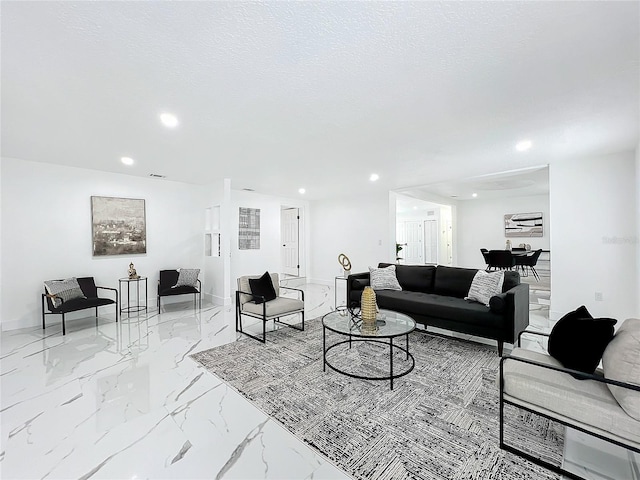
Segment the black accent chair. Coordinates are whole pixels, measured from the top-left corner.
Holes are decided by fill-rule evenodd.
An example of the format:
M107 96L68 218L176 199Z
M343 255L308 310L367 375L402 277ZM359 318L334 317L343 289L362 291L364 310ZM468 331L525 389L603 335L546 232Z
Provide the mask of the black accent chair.
M486 271L490 271L491 267L490 265L489 254L489 250L484 248L481 248L480 250L483 256L485 262L487 266L486 269Z
M160 312L161 304L161 297L189 294L194 294L194 308L201 308L201 281L197 279L198 287L188 286L181 286L175 287L178 280L179 274L179 270L161 270L159 273L158 287L157 292L157 304L158 312Z
M536 280L539 281L540 277L535 269L538 259L542 252L542 249L538 249L532 254L524 256L515 256L516 266L521 268L523 272L523 276L528 276L528 270L531 270Z
M62 316L62 334L66 335L65 320L65 314L89 308L95 308L96 322L98 317L98 307L112 304L116 304L115 313L116 324L118 321L118 293L116 288L96 286L93 277L78 277L77 281L82 291L86 298L78 298L66 301L59 297L45 293L42 294L42 326L44 331L45 327L45 315L53 315L58 314ZM97 289L112 290L115 295L115 299L98 297ZM57 308L54 304L54 298L57 298L61 303Z
M515 265L515 259L510 250L490 250L488 254L489 258L489 267L494 269L505 270L512 270Z

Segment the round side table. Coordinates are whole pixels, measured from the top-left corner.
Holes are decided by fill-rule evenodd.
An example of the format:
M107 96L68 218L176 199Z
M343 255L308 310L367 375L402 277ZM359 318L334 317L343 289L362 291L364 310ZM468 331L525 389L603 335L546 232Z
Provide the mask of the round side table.
M147 283L147 277L141 276L137 278L131 278L125 277L119 279L119 289L118 287L120 302L120 314L126 313L129 318L131 313L135 313L143 311L147 311L148 300ZM125 282L126 284L127 299L126 308L124 305L122 291L122 287ZM141 299L140 295L141 289L140 283L144 281L144 305L141 304ZM135 284L135 297L132 298L131 291L132 284ZM132 303L135 298L136 303L132 305Z

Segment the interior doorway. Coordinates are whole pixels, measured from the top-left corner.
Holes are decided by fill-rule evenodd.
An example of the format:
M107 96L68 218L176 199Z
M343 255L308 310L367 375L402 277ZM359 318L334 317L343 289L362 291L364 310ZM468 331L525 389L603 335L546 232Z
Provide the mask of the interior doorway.
M398 263L405 264L429 264L452 265L453 261L452 207L448 205L438 204L402 195L396 195L396 244L402 247L398 255Z
M281 211L281 273L295 277L302 276L301 261L302 257L301 253L303 241L303 230L301 227L301 209L297 207L290 207L282 206Z

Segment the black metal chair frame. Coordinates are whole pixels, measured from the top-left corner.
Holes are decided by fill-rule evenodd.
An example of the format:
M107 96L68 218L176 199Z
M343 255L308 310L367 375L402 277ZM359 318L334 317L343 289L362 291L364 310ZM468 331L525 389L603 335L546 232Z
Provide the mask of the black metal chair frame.
M491 269L492 268L490 264L489 255L489 251L486 249L485 248L481 248L480 250L483 256L485 262L487 266L486 267L485 271L489 272Z
M490 250L488 253L489 265L488 269L490 270L492 268L498 270L512 270L516 263L515 258L510 251L506 250ZM494 257L497 255L503 255L506 257L510 257L511 259L510 265L507 265L506 262L502 262L496 263Z
M519 456L547 469L575 480L588 480L559 466L536 457L511 445L507 445L504 440L504 405L507 404L543 417L615 445L640 453L640 449L636 447L588 430L583 427L572 423L515 403L504 398L504 361L511 360L536 366L546 369L571 374L582 379L588 379L629 389L640 392L640 385L637 385L605 378L602 376L590 374L570 369L553 366L527 359L507 355L501 358L500 364L499 434L500 448ZM517 345L521 347L521 338L523 334L529 334L549 337L549 334L524 330L519 334Z
M62 315L62 334L66 336L65 318L65 314L90 308L95 308L95 317L97 323L98 315L98 306L93 307L91 306L82 307L66 312L60 312L46 311L45 305L48 299L53 305L54 299L58 299L61 303L59 307L55 307L58 309L64 304L64 299L55 295L43 293L42 296L42 323L43 331L46 327L45 322L45 315ZM118 321L118 292L115 288L96 286L96 290L101 289L115 291L115 311L116 309L115 318L116 324Z
M201 296L201 291L202 289L201 284L201 280L197 279L198 288L197 286L197 292L187 292L182 294L170 295L160 295L160 293L157 294L157 307L158 313L160 313L161 303L161 297L171 296L188 295L194 295L194 309L197 308L202 309ZM160 280L158 280L158 291L159 293Z
M533 273L534 277L537 281L540 281L540 277L535 268L535 266L539 257L543 250L539 249L532 253L524 256L515 256L516 268L520 267L523 276L528 276L528 272L529 268ZM535 263L531 260L535 258Z
M266 343L266 323L273 319L274 321L274 328L276 323L301 331L304 331L304 306L302 310L297 310L272 318L267 318L266 311L266 300L264 296L252 294L253 293L238 290L236 293L236 331L244 334L263 343ZM242 315L251 316L249 317L261 319L263 324L263 329L262 338L251 334L243 330L242 321ZM241 307L240 298L241 294L249 295L254 299L262 299L262 315L258 315L251 312L242 311ZM287 316L301 312L302 319L302 323L300 327L280 321L281 316ZM299 289L283 286L279 286L279 289L285 289L300 292L302 301L304 304L304 291Z

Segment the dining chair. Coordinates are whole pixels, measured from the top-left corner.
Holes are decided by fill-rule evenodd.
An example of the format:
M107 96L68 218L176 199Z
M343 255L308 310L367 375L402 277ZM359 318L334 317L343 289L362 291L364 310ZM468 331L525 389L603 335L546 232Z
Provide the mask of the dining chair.
M515 265L515 258L510 250L490 250L488 254L489 256L489 264L490 268L506 270L512 270Z
M491 268L489 258L489 250L485 248L481 248L480 250L483 256L485 262L487 266L485 271L489 271Z
M534 277L537 281L541 280L535 268L537 264L538 259L542 252L542 249L538 249L534 253L518 258L517 256L516 259L517 263L522 266L523 270L525 269L530 270L534 273Z

